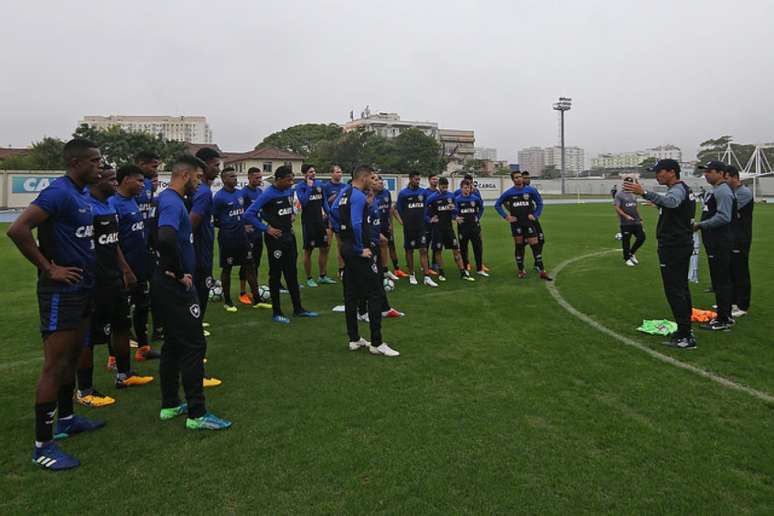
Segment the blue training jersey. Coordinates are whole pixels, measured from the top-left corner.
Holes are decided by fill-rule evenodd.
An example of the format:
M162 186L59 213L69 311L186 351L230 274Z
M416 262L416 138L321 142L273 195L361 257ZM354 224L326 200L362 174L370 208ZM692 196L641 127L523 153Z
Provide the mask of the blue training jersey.
M424 221L426 202L428 194L426 189L420 187L415 189L407 187L400 191L396 203L396 208L401 217L405 229L418 230L424 230Z
M147 222L154 214L154 207L152 202L153 198L152 181L151 179L146 177L143 182L144 186L142 192L135 197L139 210L142 215L143 221L146 221L144 232L144 236L146 243L149 242L150 232L150 226Z
M243 218L244 208L244 198L241 192L236 190L229 192L224 189L222 189L215 194L213 201L213 217L216 225L219 229L218 238L219 243L224 244L240 244L246 241L247 236L245 230Z
M96 277L99 287L122 287L122 272L119 267L118 260L119 232L119 224L116 210L109 204L109 199L104 202L88 193L85 197L92 207L96 261Z
M370 239L372 246L379 246L380 238L382 232L383 224L381 220L381 211L375 197L373 201L369 206L368 211L368 218Z
M75 286L60 282L55 282L42 275L39 280L40 287L50 291L68 291L93 288L95 281L96 258L93 237L93 218L92 209L83 190L79 189L68 176L63 176L50 183L32 203L50 215L38 228L38 239L41 252L48 259L61 266L77 267L82 269L82 278Z
M202 220L197 230L194 235L194 247L196 258L197 270L203 272L207 276L211 273L213 264L214 240L214 227L212 219L213 197L210 187L202 181L194 194L192 202L191 213L195 213L201 216Z
M243 207L246 211L264 191L259 186L254 189L246 186L239 191L243 199ZM247 232L248 239L251 241L261 238L261 233L258 229L251 226L252 230ZM243 220L246 225L250 224L243 217Z
M334 201L347 185L342 181L338 183L334 183L329 180L322 185L323 193L327 202L328 206L332 206Z
M380 221L382 229L386 231L390 226L391 213L392 203L391 194L389 190L386 188L380 192L375 194L373 203L378 207Z
M166 226L170 227L175 230L182 260L183 270L185 274L195 274L196 264L196 257L194 251L192 229L188 212L182 197L175 191L168 187L158 195L159 228Z
M145 243L145 231L146 222L135 198L125 197L117 193L107 200L118 216L119 226L119 244L126 261L139 281L144 281L148 279L148 270L147 249Z

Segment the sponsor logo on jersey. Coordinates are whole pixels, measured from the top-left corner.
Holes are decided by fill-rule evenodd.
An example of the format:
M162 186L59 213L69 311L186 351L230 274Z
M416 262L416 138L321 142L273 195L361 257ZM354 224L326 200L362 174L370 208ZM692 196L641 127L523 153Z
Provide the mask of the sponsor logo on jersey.
M94 231L93 225L89 225L87 226L81 226L76 229L75 234L76 238L92 238Z
M424 203L420 202L416 202L414 203L408 203L408 206L406 206L410 209L413 209L424 208Z
M119 239L119 235L116 231L115 233L105 234L98 236L98 244L103 245L108 245L117 243Z
M292 215L293 213L293 208L291 207L286 207L288 208L283 208L279 210L278 211L278 216L283 216Z
M143 231L144 229L144 223L143 221L139 221L134 223L133 223L131 227L131 231L134 232Z

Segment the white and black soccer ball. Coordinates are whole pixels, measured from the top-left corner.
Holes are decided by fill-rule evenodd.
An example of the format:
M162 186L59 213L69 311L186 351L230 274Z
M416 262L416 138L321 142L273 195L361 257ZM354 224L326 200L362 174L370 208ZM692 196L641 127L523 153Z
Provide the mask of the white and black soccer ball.
M270 291L268 287L264 285L260 285L258 288L258 294L260 301L265 303L269 302L271 298Z
M621 239L622 241L623 237L622 233L618 232L620 233L616 233L614 237L615 239L620 241Z
M389 278L384 278L383 283L383 285L385 292L390 292L394 290L395 288L395 284L393 280Z
M223 301L223 291L222 286L220 281L216 281L214 285L210 289L209 294L209 298L211 302L218 302Z

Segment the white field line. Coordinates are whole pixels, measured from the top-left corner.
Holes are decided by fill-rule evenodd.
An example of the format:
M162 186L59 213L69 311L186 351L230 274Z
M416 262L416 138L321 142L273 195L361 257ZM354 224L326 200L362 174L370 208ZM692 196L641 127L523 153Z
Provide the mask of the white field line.
M774 403L774 395L741 384L710 371L682 361L654 350L643 344L620 334L606 327L578 310L565 300L556 286L556 282L552 283L546 283L549 292L556 302L569 313L597 330L617 340L626 345L637 349L664 363L680 368L715 382L724 387L742 392L768 403ZM568 259L558 265L553 271L555 280L562 270L575 262L589 258L620 251L619 249L609 249Z

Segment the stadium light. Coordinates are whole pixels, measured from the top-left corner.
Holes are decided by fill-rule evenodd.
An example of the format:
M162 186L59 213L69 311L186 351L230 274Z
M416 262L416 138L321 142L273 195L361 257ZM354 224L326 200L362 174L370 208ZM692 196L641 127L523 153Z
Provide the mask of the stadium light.
M559 97L558 102L553 104L553 109L560 112L560 130L561 160L561 167L560 171L561 179L561 192L564 196L566 192L565 183L565 142L564 119L564 115L565 111L569 111L571 108L571 103L572 99L568 97Z

